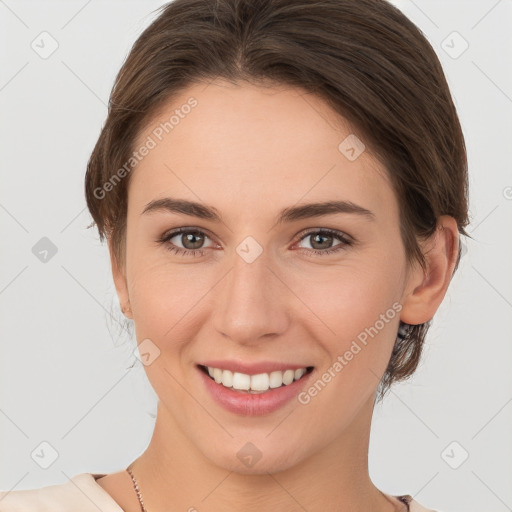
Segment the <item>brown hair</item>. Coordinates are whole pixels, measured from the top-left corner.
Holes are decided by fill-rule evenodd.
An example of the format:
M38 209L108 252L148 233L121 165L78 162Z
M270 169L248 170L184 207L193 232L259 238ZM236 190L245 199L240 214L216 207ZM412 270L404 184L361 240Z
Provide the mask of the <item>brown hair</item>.
M126 167L139 132L164 103L191 84L221 78L237 83L243 80L297 86L320 97L336 112L348 120L373 154L387 169L400 206L401 234L409 264L415 259L425 269L425 260L417 241L433 235L439 215L450 215L456 219L460 235L466 235L468 198L467 158L462 130L441 65L434 51L420 30L399 10L383 0L176 0L161 7L159 15L136 41L117 77L111 94L107 118L87 166L85 185L87 204L102 239L110 239L116 260L123 265L129 177ZM406 336L398 339L379 388L380 400L392 383L410 377L418 365L429 323L411 326Z

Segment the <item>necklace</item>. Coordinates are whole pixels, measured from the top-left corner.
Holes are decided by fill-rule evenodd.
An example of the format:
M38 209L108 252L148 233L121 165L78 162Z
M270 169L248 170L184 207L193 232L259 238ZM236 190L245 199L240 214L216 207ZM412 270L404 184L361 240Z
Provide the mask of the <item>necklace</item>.
M141 512L148 512L144 505L141 493L136 480L131 470L131 465L126 468L126 469L132 480L136 494L140 504ZM411 498L410 496L396 496L399 501L405 504L407 512L411 511L409 507L409 502Z
M143 502L142 495L140 491L136 480L131 470L131 465L126 468L126 469L132 480L136 494L140 504L141 510L141 512L147 512Z

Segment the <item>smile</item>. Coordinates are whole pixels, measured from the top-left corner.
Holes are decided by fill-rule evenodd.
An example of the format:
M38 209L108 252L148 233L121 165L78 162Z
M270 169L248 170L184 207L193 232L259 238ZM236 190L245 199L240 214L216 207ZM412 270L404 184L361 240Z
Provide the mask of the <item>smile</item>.
M200 365L200 368L206 373L217 383L227 388L231 388L234 390L257 394L266 392L270 389L274 389L289 385L295 381L299 380L307 373L311 372L314 367L307 367L296 369L289 369L274 371L267 373L260 373L252 375L239 372L233 372L229 370L213 367Z

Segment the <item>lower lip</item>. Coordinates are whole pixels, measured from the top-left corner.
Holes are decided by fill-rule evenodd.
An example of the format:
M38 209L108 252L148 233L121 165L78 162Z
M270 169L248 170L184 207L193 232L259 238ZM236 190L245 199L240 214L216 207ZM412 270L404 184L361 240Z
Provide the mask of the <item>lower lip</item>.
M217 383L202 370L197 368L206 387L211 394L215 401L229 411L238 414L246 416L254 416L268 414L273 412L281 407L298 395L302 388L306 385L314 370L308 373L304 374L302 378L290 384L268 390L267 392L254 394L236 391Z

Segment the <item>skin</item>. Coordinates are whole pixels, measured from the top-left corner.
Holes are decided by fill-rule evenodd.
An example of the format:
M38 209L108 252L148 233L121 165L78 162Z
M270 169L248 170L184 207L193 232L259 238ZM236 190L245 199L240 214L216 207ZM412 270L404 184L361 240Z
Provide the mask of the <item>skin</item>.
M349 161L337 147L354 130L318 98L299 89L274 85L267 87L218 81L194 84L169 103L140 133L139 144L178 107L193 96L199 103L137 166L131 177L128 200L125 264L117 262L110 246L113 276L124 315L134 321L138 343L149 337L161 353L145 370L159 400L155 430L147 450L132 464L148 511L197 509L201 512L327 510L392 512L404 506L375 487L369 476L367 462L371 419L378 384L389 360L400 321L418 325L432 318L447 290L459 250L456 220L442 215L435 236L421 244L429 265L427 273L418 265L407 265L399 228L398 203L383 166L372 157L368 148L354 161ZM228 412L212 400L204 388L195 365L205 359L275 360L314 366L317 380L368 326L372 325L397 302L402 310L305 406L294 400L269 415L250 417ZM279 224L274 220L281 209L295 205L329 200L349 200L372 211L375 219L351 213L339 213ZM223 218L221 223L166 211L141 214L150 201L170 196L214 206ZM184 226L205 232L203 256L177 255L156 241L165 233ZM124 470L97 480L127 512L141 510L129 476ZM355 243L329 255L314 255L314 233L323 228L335 229L352 237ZM235 248L249 235L263 247L263 253L250 264L240 257ZM249 441L263 453L261 459L249 469L236 458L238 451ZM181 248L195 247L180 234L171 241ZM332 246L343 243L333 237Z

